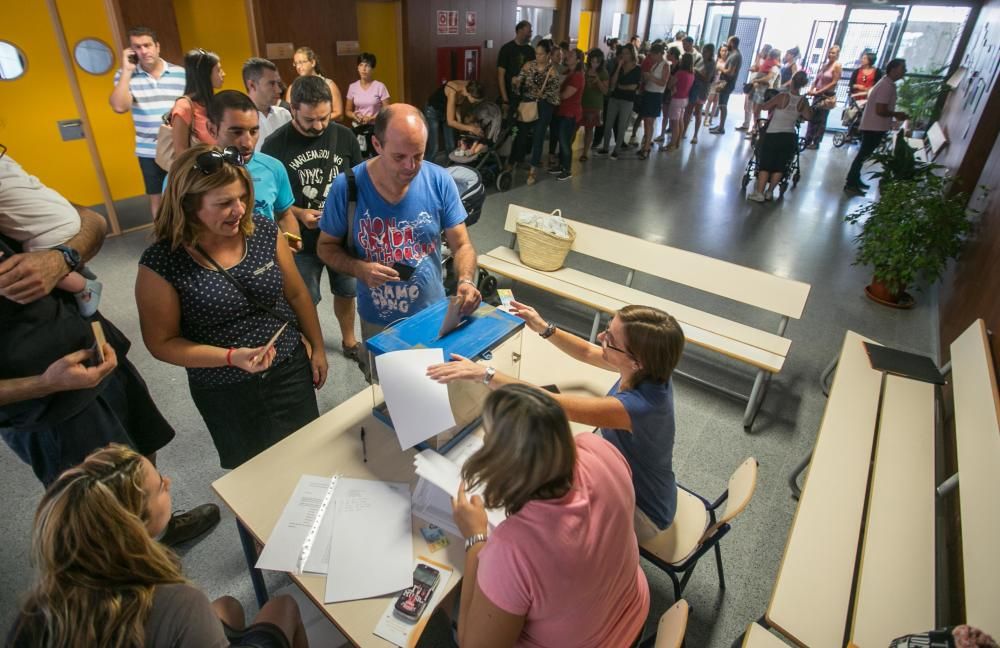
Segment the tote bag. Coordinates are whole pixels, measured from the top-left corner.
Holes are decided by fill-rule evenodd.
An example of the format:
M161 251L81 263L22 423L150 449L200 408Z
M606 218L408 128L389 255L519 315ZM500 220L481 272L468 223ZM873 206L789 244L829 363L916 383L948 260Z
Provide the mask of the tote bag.
M157 133L156 144L155 162L165 171L169 171L174 157L173 135L171 122L173 116L174 108L172 107L170 111L164 114ZM190 144L193 146L199 142L192 127L190 134ZM183 96L174 101L176 107L176 101L184 99L192 104L192 114L193 112L193 104L190 98Z

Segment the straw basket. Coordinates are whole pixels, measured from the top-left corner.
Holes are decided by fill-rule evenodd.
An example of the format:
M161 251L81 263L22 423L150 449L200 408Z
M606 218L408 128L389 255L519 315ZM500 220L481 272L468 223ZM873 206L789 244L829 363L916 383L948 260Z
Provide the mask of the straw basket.
M523 264L534 269L544 271L555 271L562 267L575 239L576 234L572 227L567 226L569 231L569 238L565 239L553 235L541 229L518 222L516 226L516 232L519 248L519 257Z

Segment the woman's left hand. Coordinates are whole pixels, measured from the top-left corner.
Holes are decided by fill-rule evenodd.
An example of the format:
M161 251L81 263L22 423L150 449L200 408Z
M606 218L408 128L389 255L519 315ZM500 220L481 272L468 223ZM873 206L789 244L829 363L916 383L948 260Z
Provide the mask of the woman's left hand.
M312 378L315 390L322 388L326 380L328 372L328 363L324 347L321 344L318 348L314 348L310 360L310 364L312 372Z
M481 381L485 375L487 368L455 353L451 354L452 361L429 366L425 375L438 382L445 384L458 380Z
M478 534L486 534L488 530L488 520L484 503L481 497L477 495L467 498L465 484L462 480L457 494L452 500L453 518L459 530L466 539Z

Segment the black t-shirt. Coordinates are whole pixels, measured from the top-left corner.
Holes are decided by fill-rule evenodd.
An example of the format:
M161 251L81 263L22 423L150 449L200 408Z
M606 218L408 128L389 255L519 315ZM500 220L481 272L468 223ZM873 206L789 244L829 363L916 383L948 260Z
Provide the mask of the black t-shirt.
M529 44L519 45L514 39L502 46L499 52L496 66L504 68L505 72L505 87L508 98L512 96L512 79L518 74L525 63L535 59L535 52L533 47Z
M627 73L623 71L619 73L616 86L611 95L614 98L629 101L634 101L639 84L642 78L641 66L637 65ZM619 87L623 85L628 86L635 85L636 87L631 90L624 90Z
M281 126L268 137L262 148L262 152L281 161L287 172L297 207L322 211L332 183L339 173L362 162L363 158L358 141L349 129L339 124L331 123L322 135L313 138L303 135L289 122ZM315 254L320 230L300 227L304 245L301 253Z

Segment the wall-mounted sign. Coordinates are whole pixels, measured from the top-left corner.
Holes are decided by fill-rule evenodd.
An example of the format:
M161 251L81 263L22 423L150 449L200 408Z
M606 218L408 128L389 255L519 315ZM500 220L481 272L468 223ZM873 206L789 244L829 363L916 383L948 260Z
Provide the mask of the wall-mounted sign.
M458 26L458 10L437 10L437 35L456 35L459 33Z
M267 58L272 60L279 59L289 59L293 58L295 48L293 43L289 42L285 42L283 43L267 43L265 49Z
M355 41L336 41L336 52L337 56L355 56L359 55L361 51L360 48L359 41L353 40Z
M477 28L477 16L475 11L466 11L465 32L467 34L476 34Z

